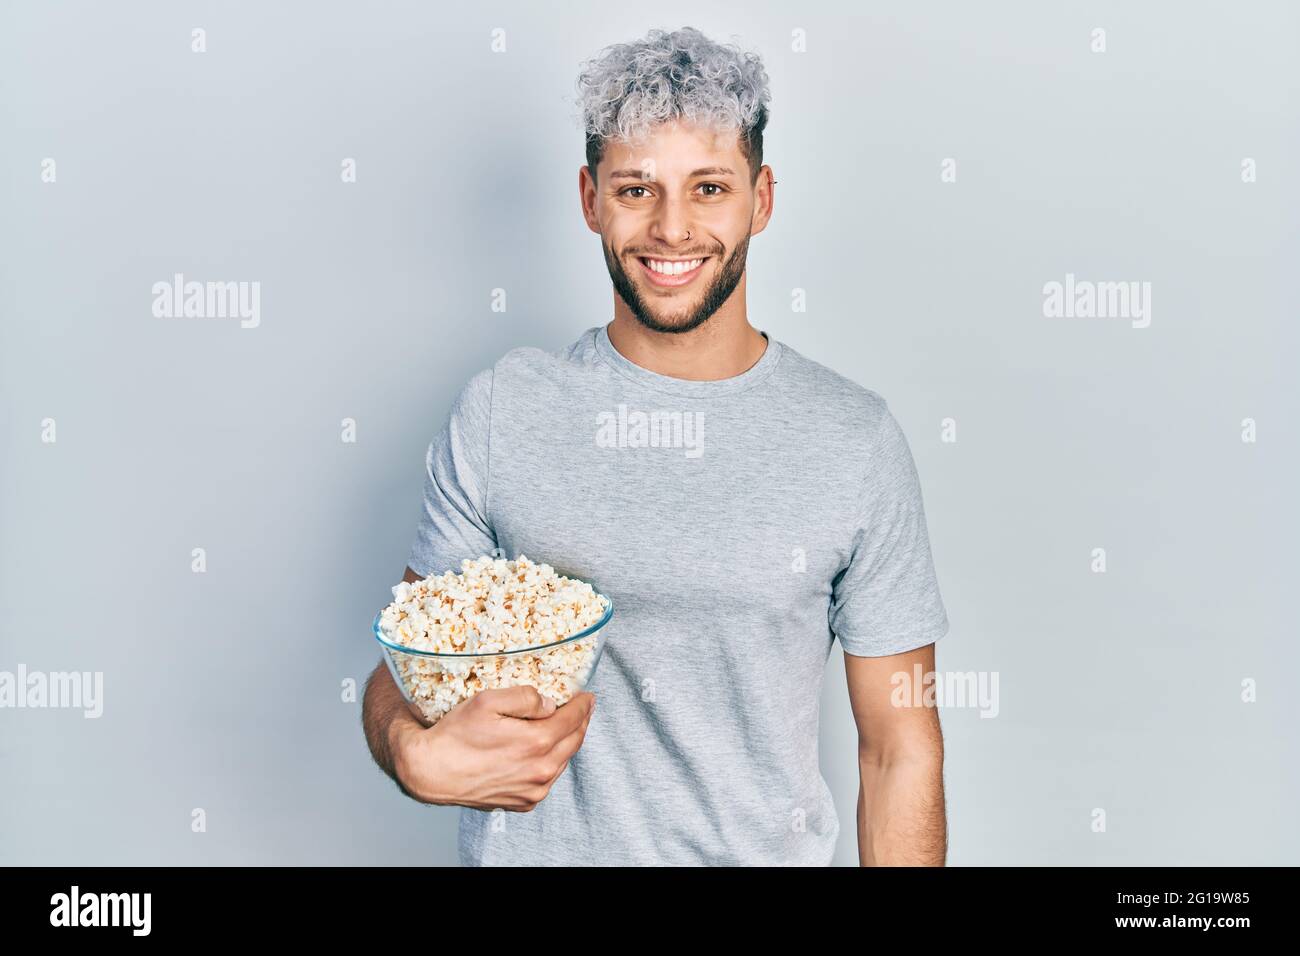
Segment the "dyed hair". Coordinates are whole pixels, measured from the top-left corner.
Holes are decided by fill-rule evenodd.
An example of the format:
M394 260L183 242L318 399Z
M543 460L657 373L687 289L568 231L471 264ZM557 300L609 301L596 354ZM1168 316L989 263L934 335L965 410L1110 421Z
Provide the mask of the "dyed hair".
M768 77L760 58L733 45L717 44L691 26L672 31L651 30L643 40L609 46L585 64L577 82L578 102L585 128L587 165L593 180L609 140L629 141L644 138L656 124L679 119L719 131L737 131L740 150L749 162L753 184L763 163L763 132L767 122Z

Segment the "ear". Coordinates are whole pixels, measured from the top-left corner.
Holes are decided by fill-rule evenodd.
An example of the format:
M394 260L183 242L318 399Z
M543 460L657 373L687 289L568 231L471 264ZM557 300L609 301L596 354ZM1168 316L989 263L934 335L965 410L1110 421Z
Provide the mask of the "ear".
M754 188L755 192L755 200L753 217L751 223L751 236L763 231L770 220L774 210L774 187L775 181L772 168L767 164L760 168Z
M580 196L580 202L584 218L590 230L595 233L600 234L599 221L596 214L597 196L598 198L596 182L587 165L583 164L580 168L578 180Z

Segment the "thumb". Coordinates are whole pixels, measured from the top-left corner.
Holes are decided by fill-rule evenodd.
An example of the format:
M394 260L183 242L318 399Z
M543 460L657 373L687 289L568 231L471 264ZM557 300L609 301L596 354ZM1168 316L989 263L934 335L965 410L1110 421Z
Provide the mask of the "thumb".
M556 704L552 699L541 693L533 686L525 684L508 688L504 688L493 702L493 709L501 715L525 719L538 719L551 716L555 712Z

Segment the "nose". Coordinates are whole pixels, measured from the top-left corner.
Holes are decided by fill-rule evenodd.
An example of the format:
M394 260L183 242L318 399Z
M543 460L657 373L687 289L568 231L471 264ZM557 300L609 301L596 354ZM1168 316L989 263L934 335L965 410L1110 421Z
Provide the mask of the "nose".
M689 241L695 233L690 218L690 211L685 201L674 197L670 197L663 200L651 225L650 233L653 238L670 247Z

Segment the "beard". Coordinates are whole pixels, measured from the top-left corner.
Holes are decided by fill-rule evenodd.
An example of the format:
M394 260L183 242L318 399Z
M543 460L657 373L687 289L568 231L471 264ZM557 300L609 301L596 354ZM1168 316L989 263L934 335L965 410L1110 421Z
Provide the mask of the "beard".
M703 324L722 306L733 293L744 273L749 237L748 232L707 287L699 303L679 315L660 318L653 313L638 291L619 258L615 256L609 246L602 240L602 247L610 276L615 290L637 320L650 331L677 334L690 332Z

